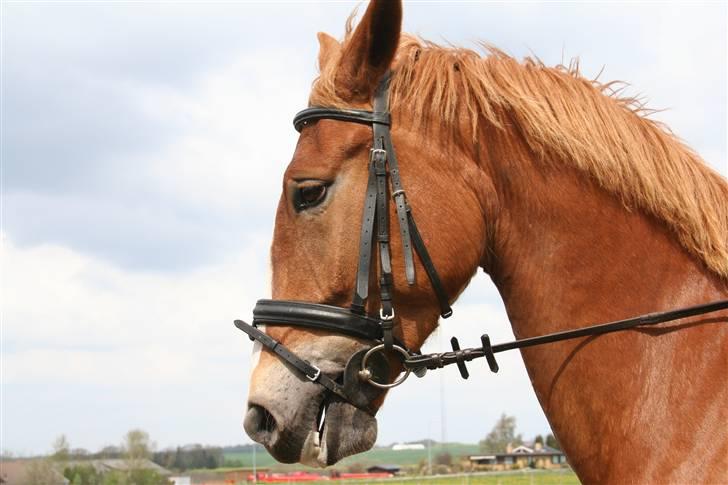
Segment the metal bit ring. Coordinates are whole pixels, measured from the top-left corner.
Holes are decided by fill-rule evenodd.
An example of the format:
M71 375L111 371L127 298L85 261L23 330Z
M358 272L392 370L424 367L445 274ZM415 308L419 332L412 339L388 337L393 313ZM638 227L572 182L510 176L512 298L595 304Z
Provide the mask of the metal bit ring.
M383 352L385 348L385 344L380 344L368 350L362 360L362 366L360 374L363 380L376 387L382 389L388 389L396 387L403 383L409 376L412 370L406 367L404 373L392 383L380 383L373 380L370 373L367 368L367 363L372 354L379 352ZM411 355L403 348L397 345L393 345L392 348L401 354L406 359Z

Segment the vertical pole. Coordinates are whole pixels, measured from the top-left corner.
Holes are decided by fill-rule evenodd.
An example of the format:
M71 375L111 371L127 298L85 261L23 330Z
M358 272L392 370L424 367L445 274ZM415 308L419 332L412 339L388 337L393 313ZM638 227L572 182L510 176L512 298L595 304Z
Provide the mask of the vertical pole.
M440 372L439 379L440 377L440 412L441 440L440 453L447 453L447 446L446 413L445 390L445 372ZM438 344L441 349L442 347L442 332L438 326Z
M432 461L431 450L432 442L430 430L430 422L428 422L427 445L428 470L428 475L432 475Z
M256 454L256 444L257 443L253 442L253 483L257 483L257 473Z

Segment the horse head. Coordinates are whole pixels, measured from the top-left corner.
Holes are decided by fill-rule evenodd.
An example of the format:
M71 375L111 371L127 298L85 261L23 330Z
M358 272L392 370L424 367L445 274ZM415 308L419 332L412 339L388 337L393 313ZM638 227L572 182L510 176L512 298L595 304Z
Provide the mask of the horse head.
M277 211L272 251L272 287L274 300L313 302L347 308L356 289L357 269L360 265L361 228L371 163L372 127L334 119L318 119L303 124L297 147L283 180L283 190ZM244 423L248 435L264 445L278 460L324 466L372 447L378 433L375 414L386 393L377 392L366 410L336 397L267 350L260 353L251 380L248 409ZM484 202L467 191L454 190L466 181L482 184L480 171L473 166L470 174L464 172L462 160L468 156L448 142L424 138L405 120L407 112L394 105L392 109L391 140L401 164L400 176L431 260L436 264L444 294L455 296L465 287L483 257L485 247ZM341 43L324 33L319 34L321 77L311 96L312 104L338 108L372 110L372 98L390 69L396 70L401 23L401 2L372 1L355 30ZM392 299L397 308L392 335L405 348L417 350L436 326L441 309L425 270L418 260L408 276L404 267L405 249L402 239L391 237ZM340 380L349 358L372 345L368 340L321 330L284 325L266 327L267 334L326 375ZM361 312L376 317L382 308L382 298L375 289L383 273L375 249L367 284L371 289ZM393 379L401 369L395 356L389 355L388 379ZM387 211L392 222L400 215L390 203Z

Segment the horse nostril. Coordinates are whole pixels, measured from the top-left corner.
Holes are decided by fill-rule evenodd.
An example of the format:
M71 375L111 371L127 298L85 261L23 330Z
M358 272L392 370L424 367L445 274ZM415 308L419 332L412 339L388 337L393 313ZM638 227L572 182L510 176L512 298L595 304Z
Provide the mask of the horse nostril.
M275 419L269 411L263 407L255 404L250 404L244 420L244 428L247 434L254 440L260 443L265 444L271 439L271 434L275 431L277 424Z

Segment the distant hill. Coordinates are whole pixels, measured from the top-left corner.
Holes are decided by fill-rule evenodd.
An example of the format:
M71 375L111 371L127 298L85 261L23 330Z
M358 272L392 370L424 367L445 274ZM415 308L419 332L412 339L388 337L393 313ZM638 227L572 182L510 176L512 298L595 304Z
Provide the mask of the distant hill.
M233 453L245 453L249 452L252 454L253 447L255 447L257 452L265 452L265 448L261 445L256 443L255 444L251 443L252 444L242 444L238 445L226 446L222 447L224 454Z

